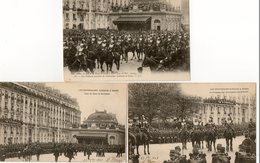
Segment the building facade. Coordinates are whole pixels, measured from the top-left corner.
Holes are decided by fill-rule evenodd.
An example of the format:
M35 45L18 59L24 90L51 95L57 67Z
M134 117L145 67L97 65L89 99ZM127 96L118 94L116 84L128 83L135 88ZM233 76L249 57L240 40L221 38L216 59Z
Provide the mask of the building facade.
M182 15L180 6L176 6L173 4L165 0L144 0L140 1L136 0L131 0L129 5L126 9L112 10L109 16L109 26L111 29L128 30L160 30L179 31L181 28Z
M79 129L73 129L72 132L73 137L76 137L79 143L88 144L92 144L113 145L125 145L125 127L118 124L118 122L115 115L110 113L108 113L105 111L96 111L96 112L90 115L83 123L82 127Z
M63 17L64 23L63 25L64 29L83 29L87 30L96 29L103 29L110 28L108 29L131 30L162 30L179 31L181 28L181 24L183 20L181 7L181 3L172 3L166 0L63 0ZM137 28L128 28L130 27L139 27Z
M29 83L0 83L0 144L26 143L33 142L69 142L71 139L70 130L75 127L79 127L81 120L81 113L77 101L69 96L61 93L57 90L47 87L43 84Z
M96 29L109 28L108 21L109 14L112 9L112 7L116 6L118 7L122 6L126 6L130 3L129 2L128 0L63 0L63 25L64 29L83 29L87 30Z
M228 97L230 98L224 97L213 97L207 98L202 101L199 106L198 113L198 117L200 117L203 124L206 124L209 120L210 117L212 117L214 123L220 125L224 123L228 116L229 114L233 120L233 124L237 124L248 123L252 117L253 121L257 120L256 119L256 100L254 96L240 96L234 97L236 96L232 97Z

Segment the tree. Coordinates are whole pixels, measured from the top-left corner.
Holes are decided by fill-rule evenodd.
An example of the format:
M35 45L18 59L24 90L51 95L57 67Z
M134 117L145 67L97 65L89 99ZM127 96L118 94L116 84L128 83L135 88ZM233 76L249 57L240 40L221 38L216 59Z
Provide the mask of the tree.
M141 115L145 115L145 117L147 117L148 122L151 123L154 119L155 118L159 118L165 122L166 122L169 117L173 116L175 108L175 98L180 96L180 89L179 84L130 84L129 87L129 111L133 114L132 116L136 115L140 117Z
M136 116L140 117L144 114L150 124L156 118L162 121L165 126L168 122L168 119L171 119L175 117L180 118L186 118L190 117L195 113L197 113L198 107L201 100L196 97L187 96L182 93L181 89L179 84L168 84L164 83L160 84L145 84L142 83L138 84L129 84L129 113L130 117Z

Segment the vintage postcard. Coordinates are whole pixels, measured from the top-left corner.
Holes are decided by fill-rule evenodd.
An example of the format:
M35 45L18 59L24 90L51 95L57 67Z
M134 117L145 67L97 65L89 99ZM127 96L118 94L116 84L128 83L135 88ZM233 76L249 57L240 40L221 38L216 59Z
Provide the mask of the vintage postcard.
M65 81L113 81L117 80L121 81L152 80L190 80L190 45L189 22L189 0L92 0L63 0L63 40L64 62L64 75Z
M141 83L139 84L129 84L128 89L128 110L128 141L128 156L129 162L152 163L204 163L208 162L217 163L228 163L232 162L239 163L256 163L256 84L251 83L205 84L149 84Z
M96 84L74 83L0 83L0 161L15 162L30 162L28 161L52 162L124 162L127 157L125 147L126 137L127 95L127 85L123 84Z

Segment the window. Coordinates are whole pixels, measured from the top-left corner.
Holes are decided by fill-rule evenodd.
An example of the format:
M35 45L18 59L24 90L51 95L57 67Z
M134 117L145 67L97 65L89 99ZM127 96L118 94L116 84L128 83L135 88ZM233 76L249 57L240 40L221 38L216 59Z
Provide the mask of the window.
M211 114L213 114L213 106L210 107Z
M114 145L115 143L115 137L114 136L110 136L109 139L110 145Z
M69 15L70 14L66 13L66 19L69 19Z
M80 21L84 21L84 16L82 15L80 15Z
M226 114L226 108L224 106L223 110L224 108L224 114Z
M73 20L78 20L76 18L76 14L73 14Z
M220 114L220 108L218 107L217 106L218 114Z

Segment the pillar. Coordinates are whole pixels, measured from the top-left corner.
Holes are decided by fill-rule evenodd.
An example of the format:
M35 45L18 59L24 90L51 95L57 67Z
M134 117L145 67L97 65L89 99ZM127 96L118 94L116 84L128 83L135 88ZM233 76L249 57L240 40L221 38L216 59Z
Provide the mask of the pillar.
M38 130L37 132L38 128L38 102L36 99L35 104L36 104L35 107L35 114L34 112L35 120L35 132L34 130L35 134L35 142L37 142L38 138Z

